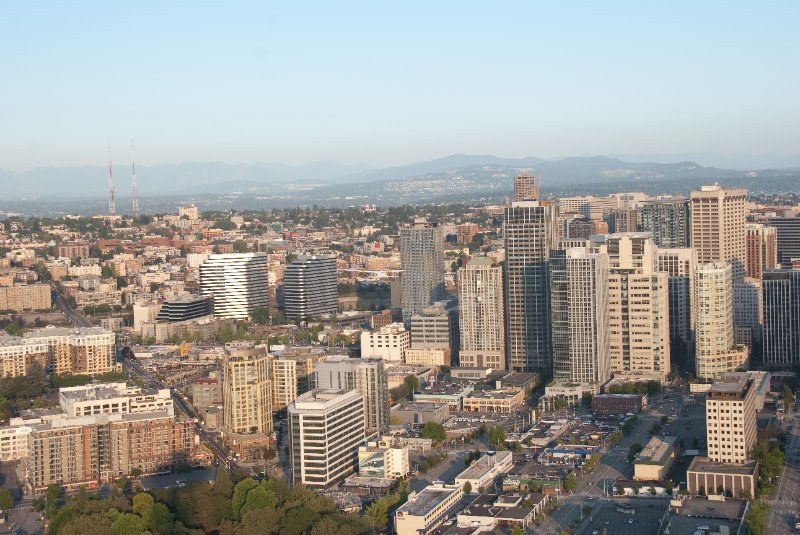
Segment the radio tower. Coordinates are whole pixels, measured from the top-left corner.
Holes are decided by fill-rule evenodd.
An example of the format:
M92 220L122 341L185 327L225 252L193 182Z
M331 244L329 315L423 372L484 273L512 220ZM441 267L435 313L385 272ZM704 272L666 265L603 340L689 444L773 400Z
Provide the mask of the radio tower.
M110 144L110 138L109 140L109 152L108 175L108 211L111 216L115 215L115 206L114 189L112 169L111 149Z
M139 206L137 194L137 187L135 166L134 147L133 138L131 144L132 166L132 209L133 215L136 219L139 215Z

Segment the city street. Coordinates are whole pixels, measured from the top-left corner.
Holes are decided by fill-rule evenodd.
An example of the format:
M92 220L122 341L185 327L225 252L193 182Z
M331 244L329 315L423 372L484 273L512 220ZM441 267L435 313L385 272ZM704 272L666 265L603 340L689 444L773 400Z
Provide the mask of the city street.
M771 535L779 535L795 533L794 526L800 512L800 458L800 437L796 423L788 428L789 437L785 452L785 461L780 474L778 482L771 496L764 500L771 508L769 516L767 533ZM794 416L787 416L787 418L799 418Z

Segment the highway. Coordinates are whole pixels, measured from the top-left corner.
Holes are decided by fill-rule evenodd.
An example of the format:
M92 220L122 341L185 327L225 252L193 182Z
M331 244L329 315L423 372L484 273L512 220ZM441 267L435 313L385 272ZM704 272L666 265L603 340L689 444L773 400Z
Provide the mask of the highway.
M53 305L61 311L69 321L73 323L77 327L90 327L94 325L84 316L80 314L70 307L62 296L57 291L53 286L51 292L53 299Z

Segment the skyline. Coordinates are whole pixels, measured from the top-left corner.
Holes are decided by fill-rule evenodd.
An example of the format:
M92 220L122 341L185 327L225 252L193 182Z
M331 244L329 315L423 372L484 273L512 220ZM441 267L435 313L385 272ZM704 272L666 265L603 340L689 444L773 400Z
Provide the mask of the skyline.
M0 138L0 170L20 171L43 167L103 166L110 136L114 162L129 162L129 139L136 138L137 162L143 167L171 163L220 161L232 163L273 162L297 165L324 160L381 167L418 162L458 153L551 158L590 154L619 155L627 158L712 153L796 165L800 112L793 100L800 77L787 61L800 42L791 25L800 13L796 3L780 2L769 10L711 2L698 6L646 6L622 2L595 11L576 4L553 6L456 4L387 6L358 3L345 6L310 3L297 6L239 3L227 11L208 4L142 4L133 13L116 4L99 13L90 5L6 4L0 22L0 44L9 52L3 66L10 83L0 87L6 126Z

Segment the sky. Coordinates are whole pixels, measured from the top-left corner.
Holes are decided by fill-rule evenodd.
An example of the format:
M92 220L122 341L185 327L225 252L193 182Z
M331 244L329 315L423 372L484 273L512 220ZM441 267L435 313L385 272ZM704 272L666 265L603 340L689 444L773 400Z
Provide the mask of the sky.
M798 156L800 135L800 31L800 1L783 1L627 2L471 2L467 1L341 2L105 2L10 0L0 3L0 169L23 170L51 166L104 165L109 137L115 160L129 160L131 137L136 139L137 163L148 165L194 161L309 163L321 159L380 167L436 158L456 153L547 157L594 154L665 155L712 153L731 155Z

